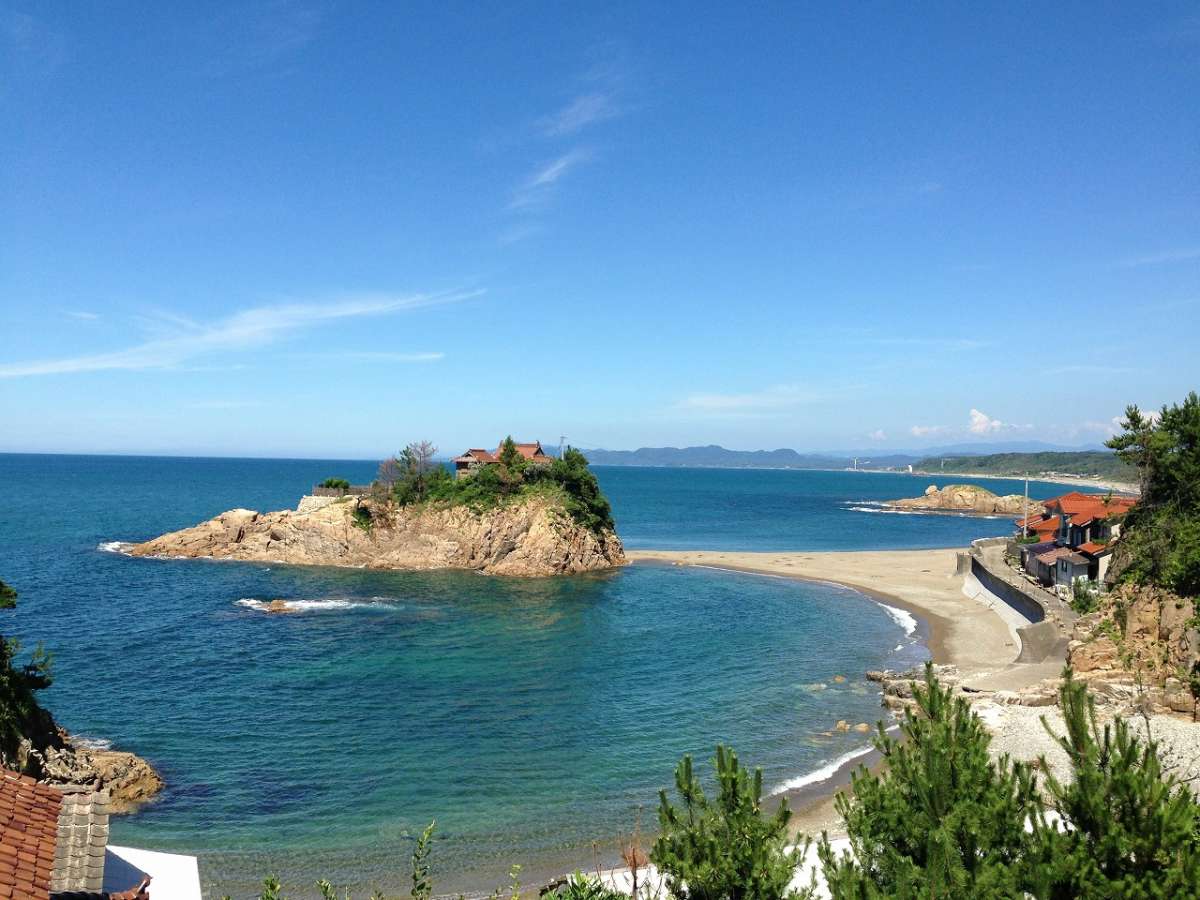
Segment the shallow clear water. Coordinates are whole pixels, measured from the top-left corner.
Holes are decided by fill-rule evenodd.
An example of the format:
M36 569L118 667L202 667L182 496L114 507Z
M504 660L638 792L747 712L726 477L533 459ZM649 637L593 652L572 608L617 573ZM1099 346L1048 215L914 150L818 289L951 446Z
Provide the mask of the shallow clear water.
M673 765L687 751L706 767L716 741L731 743L776 786L862 745L861 735L821 736L838 718L870 722L880 717L878 697L862 672L923 659L924 647L878 604L851 589L775 578L664 566L635 566L616 573L564 579L496 579L465 573L411 574L211 562L134 559L96 548L107 541L144 539L240 505L264 510L292 506L314 481L333 474L366 481L374 469L366 463L0 455L0 575L21 591L20 607L3 618L3 631L46 644L56 655L56 680L44 700L73 733L111 739L152 759L169 783L160 801L114 824L113 842L197 853L208 894L248 895L251 882L273 870L301 889L320 875L358 887L401 885L412 834L433 817L439 820L438 869L445 882L484 888L514 861L551 869L591 858L591 843L653 819L657 789L670 785ZM1004 521L859 512L862 502L920 493L925 479L846 473L607 468L598 471L628 546L797 549L947 546L1008 530ZM254 606L277 596L304 603L300 614L268 617Z

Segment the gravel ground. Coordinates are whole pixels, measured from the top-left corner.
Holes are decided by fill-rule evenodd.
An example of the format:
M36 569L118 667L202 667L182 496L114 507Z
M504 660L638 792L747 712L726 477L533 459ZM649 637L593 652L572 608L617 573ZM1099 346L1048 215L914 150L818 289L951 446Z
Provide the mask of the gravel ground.
M1070 768L1067 755L1046 730L1041 721L1043 715L1056 735L1066 734L1061 711L1056 707L1001 706L986 700L973 704L973 709L984 721L993 735L991 749L994 756L1006 753L1013 759L1030 762L1044 755L1049 770L1061 781L1070 780ZM1164 766L1197 790L1200 785L1200 724L1173 716L1155 715L1150 718L1150 734L1159 744L1159 754ZM1134 734L1142 738L1146 735L1146 721L1139 716L1127 719ZM1100 714L1101 724L1112 719Z

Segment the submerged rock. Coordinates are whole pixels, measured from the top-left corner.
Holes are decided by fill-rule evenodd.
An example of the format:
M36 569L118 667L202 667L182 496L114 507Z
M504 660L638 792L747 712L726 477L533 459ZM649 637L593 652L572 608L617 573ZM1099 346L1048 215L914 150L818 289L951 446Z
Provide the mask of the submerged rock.
M206 522L132 546L128 552L134 556L200 558L398 570L469 569L497 575L536 576L571 574L608 569L626 563L621 540L610 530L597 533L576 523L561 506L543 497L531 497L490 510L477 511L464 506L397 507L353 497L319 505L302 502L299 509L265 513L244 509L233 509Z

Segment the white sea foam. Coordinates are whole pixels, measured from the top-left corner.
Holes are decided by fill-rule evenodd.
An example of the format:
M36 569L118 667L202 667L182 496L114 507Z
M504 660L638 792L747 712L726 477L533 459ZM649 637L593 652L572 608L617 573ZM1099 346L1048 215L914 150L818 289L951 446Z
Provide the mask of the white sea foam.
M129 548L133 546L132 542L114 541L99 543L96 548L99 551L113 553L127 554Z
M105 751L111 749L112 745L112 741L101 738L90 738L82 736L71 736L71 743L77 747L84 750L99 751Z
M911 637L915 633L918 624L916 618L910 613L904 610L881 603L879 604L896 623L904 630L906 635Z
M925 514L918 511L876 507L873 506L853 505L845 508L851 511L870 513L892 514L899 515L920 515Z
M304 612L361 608L375 608L390 607L395 608L395 604L388 602L390 598L380 597L373 597L367 600L360 600L334 597L317 599L289 599L283 598L288 612ZM255 598L241 598L234 604L258 611L267 612L271 601Z
M694 564L693 568L703 569L726 572L734 574L747 575L757 577L787 580L793 580L791 576L745 570L735 568L726 566L699 564Z
M776 794L800 788L825 781L831 778L846 764L857 758L868 754L872 748L869 744L852 750L823 765L813 772L787 780L772 790L770 794Z

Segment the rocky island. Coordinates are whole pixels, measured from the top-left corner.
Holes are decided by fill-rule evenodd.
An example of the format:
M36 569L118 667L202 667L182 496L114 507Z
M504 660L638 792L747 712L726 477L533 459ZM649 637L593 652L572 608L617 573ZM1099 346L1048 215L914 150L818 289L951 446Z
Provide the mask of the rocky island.
M400 570L467 569L495 575L526 576L567 575L613 568L625 564L624 550L613 526L609 507L582 455L569 449L562 459L524 457L510 439L488 458L497 460L467 467L456 477L429 458L433 448L415 444L381 466L381 477L367 490L304 497L296 509L265 513L244 509L229 510L206 522L126 548L133 556L199 558Z
M1038 509L1040 504L1032 498L1026 499L1022 494L999 495L979 486L964 484L953 484L939 490L936 486L931 484L920 498L903 499L889 502L884 505L895 509L937 512L956 512L980 515L1023 515L1028 504L1030 509Z

